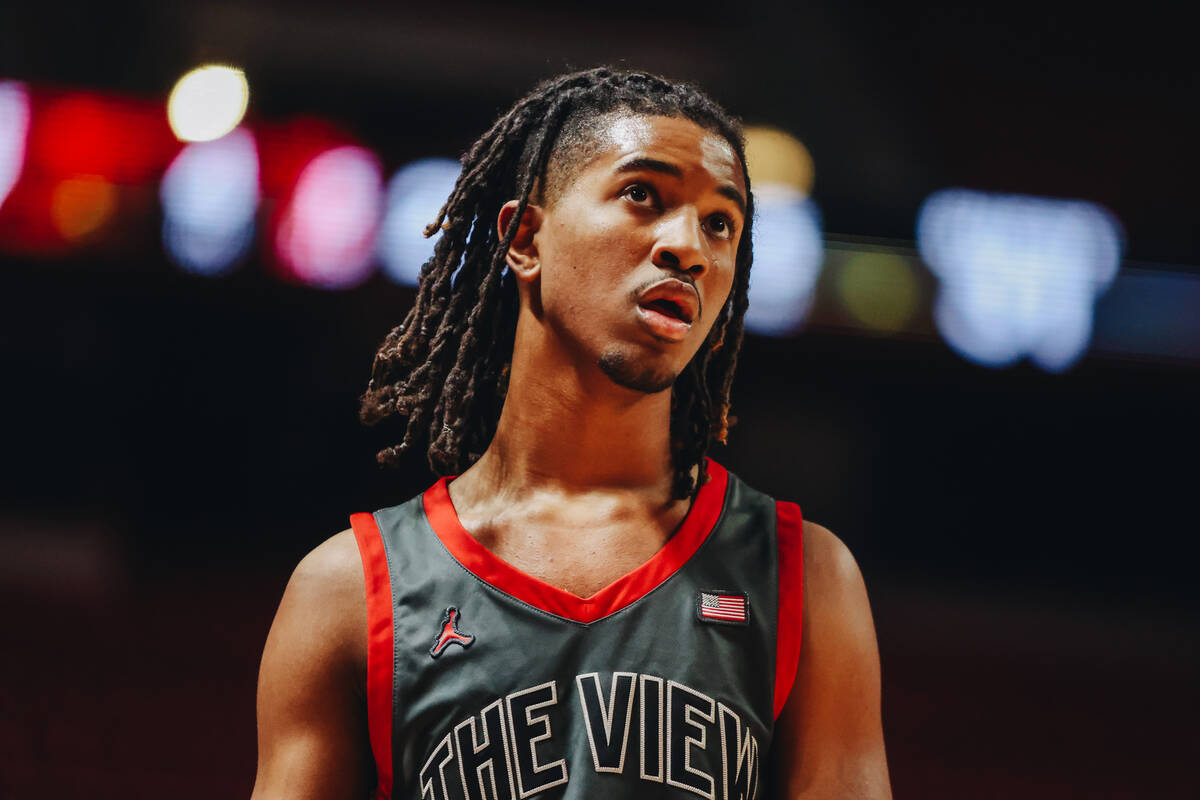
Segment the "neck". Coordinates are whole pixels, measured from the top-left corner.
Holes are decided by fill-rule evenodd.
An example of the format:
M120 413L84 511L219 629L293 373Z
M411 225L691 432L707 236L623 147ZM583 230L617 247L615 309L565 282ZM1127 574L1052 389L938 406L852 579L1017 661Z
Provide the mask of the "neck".
M523 341L518 329L507 395L495 435L485 454L462 476L470 483L493 492L514 493L543 489L569 494L603 491L629 491L652 496L659 502L671 503L674 470L670 455L671 390L648 394L618 386L594 364L583 365L551 341L549 347Z

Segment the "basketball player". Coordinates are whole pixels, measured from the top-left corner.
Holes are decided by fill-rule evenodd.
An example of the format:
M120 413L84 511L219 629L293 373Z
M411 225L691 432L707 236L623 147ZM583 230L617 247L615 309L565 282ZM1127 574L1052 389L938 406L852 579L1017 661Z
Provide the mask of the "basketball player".
M752 200L739 127L698 90L647 74L595 69L548 81L515 105L469 150L457 185L428 234L442 230L433 258L424 266L415 307L381 345L362 406L367 423L395 414L407 421L403 441L379 455L386 463L420 442L443 480L406 504L363 515L303 559L289 583L266 644L259 685L259 763L254 798L611 798L888 798L890 791L881 730L879 664L870 610L860 572L845 546L826 529L801 520L798 507L760 495L706 456L729 428L729 393L747 305Z

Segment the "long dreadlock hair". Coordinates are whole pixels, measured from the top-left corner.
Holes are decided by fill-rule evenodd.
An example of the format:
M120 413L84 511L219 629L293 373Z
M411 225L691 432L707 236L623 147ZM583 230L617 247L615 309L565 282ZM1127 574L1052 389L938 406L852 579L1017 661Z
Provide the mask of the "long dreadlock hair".
M496 431L508 379L518 308L515 280L506 268L506 256L532 194L544 191L548 164L570 170L572 157L581 161L580 148L596 139L596 122L616 111L686 118L724 137L736 151L749 187L741 125L699 89L650 74L602 67L564 75L542 83L499 118L462 158L462 170L453 190L425 235L441 234L431 259L422 266L416 300L401 324L388 333L374 359L369 386L361 398L360 419L370 426L396 414L407 419L402 441L377 453L380 464L395 465L402 454L427 440L427 458L435 474L458 474L481 456ZM675 497L692 497L707 477L701 466L712 442L725 442L730 424L730 391L742 337L751 262L752 196L748 195L746 218L737 253L735 280L730 294L705 343L674 383L670 425ZM516 214L502 238L494 223L504 202L518 200Z

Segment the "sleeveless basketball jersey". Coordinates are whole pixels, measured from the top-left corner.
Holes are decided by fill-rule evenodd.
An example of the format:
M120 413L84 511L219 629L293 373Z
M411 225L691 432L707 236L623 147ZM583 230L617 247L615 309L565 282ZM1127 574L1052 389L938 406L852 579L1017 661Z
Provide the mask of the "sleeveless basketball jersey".
M648 562L586 599L525 574L484 548L460 525L444 480L402 505L350 517L365 569L368 612L368 727L379 778L375 797L432 800L524 800L528 798L682 798L694 795L711 800L750 800L758 795L776 719L790 690L800 649L802 524L798 507L763 496L710 460L707 481L678 530Z

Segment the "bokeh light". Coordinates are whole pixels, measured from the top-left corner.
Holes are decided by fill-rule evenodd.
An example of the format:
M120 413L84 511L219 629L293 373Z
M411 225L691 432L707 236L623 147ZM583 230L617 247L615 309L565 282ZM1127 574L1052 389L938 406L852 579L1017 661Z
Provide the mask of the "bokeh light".
M96 232L112 218L117 206L117 195L115 187L101 176L81 176L62 181L54 188L51 201L51 214L55 227L66 241L78 240Z
M837 288L842 304L855 320L866 328L883 333L894 333L904 330L912 320L917 309L920 291L912 260L900 254L869 250L857 250L848 254L837 274Z
M24 163L30 113L28 93L22 84L12 81L0 81L0 208L19 177Z
M38 112L30 131L27 160L29 170L57 179L88 175L100 176L116 184L133 185L154 181L178 151L180 145L173 136L157 104L97 93L72 92L58 95L48 93L37 106Z
M450 194L461 171L461 166L457 161L447 158L428 158L411 163L398 170L388 184L386 205L387 211L379 234L378 253L386 274L393 280L403 285L416 286L422 265L432 256L438 236L427 238L423 235L425 227L434 221L438 212Z
M239 127L219 140L191 143L182 150L165 173L160 189L160 196L163 207L163 242L171 258L187 271L208 275L224 274L249 250L254 238L256 212L260 201L259 162L255 140L249 131Z
M761 335L784 335L795 331L803 321L811 305L813 292L824 258L824 249L819 211L814 202L792 186L772 183L754 184L755 216L753 231L754 258L749 291L749 305L745 319L746 329Z
M1095 298L1112 282L1121 259L1123 236L1120 224L1107 209L1086 201L985 193L963 189L949 189L932 194L922 205L917 220L917 249L941 281L933 317L946 342L968 359L987 366L1006 366L1026 355L1047 371L1061 371L1071 366L1085 351L1092 333Z
M377 156L358 146L343 146L327 150L316 156L301 172L276 232L275 241L278 256L290 273L304 283L318 288L343 289L358 285L370 275L376 234L383 205L382 171Z
M745 130L747 164L755 202L754 239L754 261L749 290L749 305L745 320L747 329L757 334L779 336L793 332L801 325L811 306L813 291L823 263L824 250L819 209L809 197L813 183L813 161L806 147L791 134L771 126L751 126Z
M239 125L248 107L249 89L244 73L234 67L219 65L205 65L192 70L179 79L169 96L167 114L170 127L178 139L191 142L210 141L224 136Z
M752 183L756 190L759 184L773 183L790 186L804 196L808 196L812 190L814 178L814 164L810 153L802 142L790 134L778 128L767 126L751 126L745 130L745 150Z

